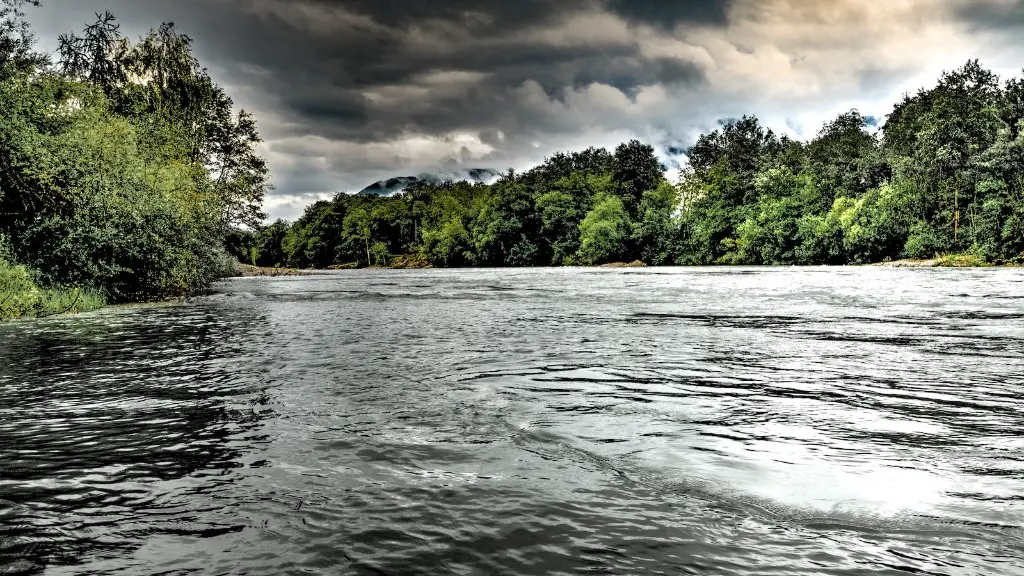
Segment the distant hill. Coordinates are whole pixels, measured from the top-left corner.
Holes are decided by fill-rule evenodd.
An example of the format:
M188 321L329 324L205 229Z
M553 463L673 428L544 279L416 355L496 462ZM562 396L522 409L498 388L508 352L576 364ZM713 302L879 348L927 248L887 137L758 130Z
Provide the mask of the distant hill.
M501 173L496 170L485 168L474 168L465 170L431 173L424 173L417 176L406 176L396 177L374 183L361 190L357 195L367 195L390 196L402 192L415 183L424 182L431 184L439 184L447 180L458 181L467 181L475 183L490 183L500 177Z
M359 192L358 195L367 195L390 196L403 191L409 186L422 180L420 177L410 176L397 177L386 180L379 181L368 186Z

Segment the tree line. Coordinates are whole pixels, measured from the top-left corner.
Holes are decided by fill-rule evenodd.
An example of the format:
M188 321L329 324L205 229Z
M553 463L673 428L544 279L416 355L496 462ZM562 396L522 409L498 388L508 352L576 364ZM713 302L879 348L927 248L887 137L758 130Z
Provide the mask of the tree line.
M193 54L191 39L167 23L132 41L122 35L115 17L105 12L78 33L60 37L56 55L39 53L23 12L39 0L0 0L0 316L47 313L108 302L142 301L183 295L205 288L237 260L270 267L386 266L409 261L445 267L590 265L638 260L650 265L754 264L850 264L964 253L979 262L1016 263L1024 262L1024 78L1002 80L975 60L942 75L936 85L905 96L879 126L853 111L839 115L807 142L777 135L752 115L725 122L686 149L687 165L678 181L669 182L652 146L635 140L609 150L596 148L554 155L526 173L507 172L494 184L420 183L393 197L339 195L308 207L298 221L263 224L262 200L270 188L268 167L257 151L260 138L254 117L239 110Z
M650 265L762 264L853 264L964 253L974 262L1021 263L1024 258L1024 79L1002 80L973 60L960 68L943 74L935 86L904 97L880 126L852 110L825 124L807 143L776 135L752 115L725 122L718 130L702 135L686 153L689 162L678 182L669 182L652 146L633 140L611 151L593 148L576 153L558 153L525 174L509 172L492 185L447 182L439 185L420 183L393 197L338 195L331 201L316 202L294 223L279 221L249 232L237 231L228 241L236 257L263 266L323 268L335 265L386 266L398 255L411 255L436 266L543 266L588 265L638 260Z
M61 36L55 56L37 52L23 9L40 4L37 0L0 0L0 179L0 301L26 300L21 314L33 314L32 291L11 286L35 285L50 290L80 287L109 302L141 301L183 295L206 287L232 260L223 247L225 238L239 226L256 226L265 218L260 206L270 184L266 162L255 152L260 138L254 119L246 111L235 112L233 101L193 56L191 39L172 24L163 24L135 41L124 37L115 18L107 12L79 33Z

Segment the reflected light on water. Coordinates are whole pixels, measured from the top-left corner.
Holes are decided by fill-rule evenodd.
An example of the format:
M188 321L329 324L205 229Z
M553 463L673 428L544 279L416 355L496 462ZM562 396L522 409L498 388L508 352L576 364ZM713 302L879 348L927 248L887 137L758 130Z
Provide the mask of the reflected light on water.
M1024 573L1024 408L1024 275L1014 270L733 269L360 271L299 278L247 279L222 283L214 294L173 305L108 309L87 315L0 324L0 573L37 574L569 574L573 573L830 574L894 573L1011 575Z

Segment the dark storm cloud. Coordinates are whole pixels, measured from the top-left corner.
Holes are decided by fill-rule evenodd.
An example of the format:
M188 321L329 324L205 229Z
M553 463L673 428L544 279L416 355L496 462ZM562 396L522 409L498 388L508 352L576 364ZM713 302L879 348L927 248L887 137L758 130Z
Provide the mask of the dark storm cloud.
M709 0L670 2L664 0L595 2L588 0L539 0L507 1L451 0L436 3L419 0L271 0L252 2L221 0L205 4L185 3L182 7L205 29L202 40L216 51L219 58L250 65L227 71L238 81L257 88L265 102L293 121L296 131L309 130L326 137L372 141L389 138L410 131L441 133L455 129L492 130L496 106L509 106L508 91L530 81L538 83L551 98L562 100L566 89L579 89L595 83L611 85L632 98L642 86L696 84L704 78L697 64L674 59L642 57L636 45L603 43L604 29L589 30L594 43L554 45L533 39L532 32L605 7L625 21L722 22L725 3ZM431 72L467 72L480 75L462 87L423 85L422 78ZM374 100L371 95L379 88L407 92L406 98Z
M660 145L669 164L677 166L680 154L700 132L716 128L715 120L754 112L773 119L778 130L813 133L821 121L848 107L847 99L880 118L887 112L894 88L917 74L955 67L966 57L1004 56L1002 61L1020 62L1014 36L1024 25L1024 0L904 0L892 3L857 0L47 0L32 22L50 49L57 34L81 27L96 12L109 9L120 18L125 33L133 37L164 21L173 21L194 38L197 54L221 84L260 120L278 190L270 205L289 206L287 211L336 190L357 190L376 179L428 170L458 161L470 167L524 168L560 148L613 144L634 135Z
M629 20L636 21L662 26L670 26L683 22L695 22L710 23L722 25L726 24L728 7L730 3L724 0L648 0L644 1L626 0L610 0L607 4L609 10L620 15Z
M468 0L446 0L433 2L421 0L315 0L319 4L330 6L342 5L353 12L367 16L384 25L402 27L432 19L438 19L481 26L480 32L499 31L533 26L578 11L590 9L604 9L628 20L673 25L683 21L725 23L728 4L726 0Z
M986 30L1008 30L1024 28L1024 2L1017 0L1010 0L1005 2L994 3L982 2L968 2L961 5L957 11L957 15L960 20L967 23L975 29Z
M385 26L403 28L430 20L440 20L476 27L481 32L507 31L539 23L579 9L586 4L586 0L518 0L512 1L490 0L452 0L434 1L412 0L314 0L315 4L330 7L342 7L355 14L366 16ZM281 0L281 4L299 4L303 0Z
M45 0L49 8L40 17L48 37L84 25L94 11L109 9L122 20L124 33L135 36L164 21L173 21L194 38L200 58L241 103L256 112L275 158L279 190L295 194L313 191L309 154L340 156L354 153L370 155L348 144L367 146L415 135L438 138L440 148L450 145L443 140L452 133L473 134L492 152L476 154L478 160L516 157L549 134L573 135L600 126L602 119L572 108L569 101L592 86L611 86L633 103L643 88L658 86L671 90L704 84L704 71L696 62L662 55L646 55L634 39L621 37L630 27L654 26L665 31L684 23L724 25L727 3L719 0L220 0ZM346 157L325 160L335 174L370 165L394 164L394 171L416 162L413 151L376 152L373 159ZM472 159L475 154L455 145L446 161ZM293 138L317 139L318 145L303 144L301 153L283 144Z

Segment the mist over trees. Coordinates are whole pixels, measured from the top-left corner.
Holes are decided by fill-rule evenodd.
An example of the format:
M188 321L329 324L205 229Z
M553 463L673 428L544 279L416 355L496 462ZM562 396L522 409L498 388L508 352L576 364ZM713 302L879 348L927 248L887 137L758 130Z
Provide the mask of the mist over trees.
M234 227L257 225L264 217L260 207L270 182L267 166L255 150L260 138L251 115L235 111L231 100L192 55L191 39L167 23L135 41L123 37L112 14L101 14L78 34L62 35L55 58L37 53L23 11L38 2L23 0L0 0L0 191L0 266L21 265L43 287L86 287L112 302L138 301L186 294L202 288L223 272L226 256L221 244Z
M1004 263L1024 261L1024 79L1001 80L974 61L939 77L937 85L903 98L878 130L854 109L825 124L809 143L778 136L752 116L745 116L701 137L687 152L689 164L678 182L668 182L651 146L633 140L613 150L596 149L556 154L522 175L510 171L492 185L447 182L440 185L421 184L390 198L346 195L314 204L293 224L282 222L236 237L236 256L260 265L322 268L340 264L386 266L395 256L412 254L435 266L542 266L587 265L639 260L650 265L762 264L853 264L967 253L977 261Z

